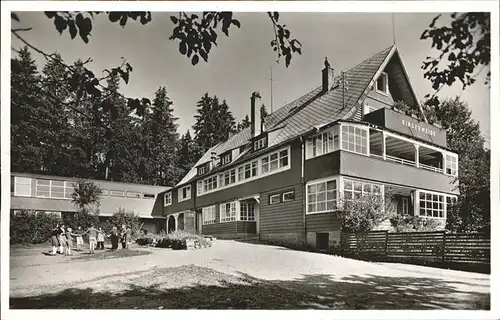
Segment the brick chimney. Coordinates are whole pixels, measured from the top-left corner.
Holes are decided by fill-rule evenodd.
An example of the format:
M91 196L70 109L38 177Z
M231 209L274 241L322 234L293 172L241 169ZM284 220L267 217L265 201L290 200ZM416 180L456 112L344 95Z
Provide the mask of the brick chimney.
M262 126L261 107L262 103L261 102L261 97L259 92L253 92L251 98L251 108L250 115L251 129L251 133L252 137L258 136L262 131Z
M330 67L330 65L326 57L325 56L325 61L324 63L325 67L322 71L322 86L323 92L327 92L333 86L334 78L334 69Z

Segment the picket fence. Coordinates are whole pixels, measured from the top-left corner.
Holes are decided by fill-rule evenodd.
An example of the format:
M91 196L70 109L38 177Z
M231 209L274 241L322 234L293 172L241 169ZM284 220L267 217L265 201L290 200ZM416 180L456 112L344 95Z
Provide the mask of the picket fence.
M373 260L389 260L393 261L412 260L419 260L431 262L457 264L490 264L490 247L491 243L489 234L485 233L447 233L444 231L420 232L390 233L386 231L374 231L360 234L348 233L341 234L341 247L342 255L346 256L366 258Z

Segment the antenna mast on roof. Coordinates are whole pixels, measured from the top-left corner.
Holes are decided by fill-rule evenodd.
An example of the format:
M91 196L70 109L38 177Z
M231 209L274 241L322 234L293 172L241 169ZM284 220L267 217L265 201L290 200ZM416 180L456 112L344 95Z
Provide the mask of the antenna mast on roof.
M272 66L271 64L270 71L270 77L271 93L270 91L271 95L271 114L273 111L273 85L272 70Z
M337 85L341 85L342 95L342 106L343 108L346 107L345 98L345 92L349 90L348 85L348 75L346 72L342 71L341 72L340 77L337 83Z
M392 13L392 30L393 38L393 42L394 46L396 44L395 29L394 17L394 13Z

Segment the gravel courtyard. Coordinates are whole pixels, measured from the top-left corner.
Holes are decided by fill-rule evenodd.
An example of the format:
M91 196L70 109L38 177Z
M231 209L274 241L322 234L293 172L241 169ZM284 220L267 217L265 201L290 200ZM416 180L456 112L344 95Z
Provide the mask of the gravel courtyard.
M133 252L127 256L118 258L90 257L83 254L79 257L47 256L43 254L44 248L11 249L10 266L10 306L15 309L36 308L122 308L155 309L338 309L473 309L490 310L490 276L485 274L465 272L402 264L367 262L321 254L295 251L279 247L228 241L217 240L211 248L192 251L173 251L168 249L132 247Z

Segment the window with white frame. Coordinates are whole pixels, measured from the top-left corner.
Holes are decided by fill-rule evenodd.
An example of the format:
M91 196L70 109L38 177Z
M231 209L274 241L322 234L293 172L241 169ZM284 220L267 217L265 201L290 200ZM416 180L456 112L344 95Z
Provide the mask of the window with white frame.
M269 204L276 204L280 203L280 194L274 194L269 196Z
M339 130L338 126L334 126L334 127L307 140L306 158L311 158L315 157L332 152L339 149Z
M141 196L141 194L137 192L127 192L126 195L128 198L140 198Z
M267 138L268 137L264 137L254 142L254 150L258 150L262 149L266 146Z
M280 168L288 166L289 162L288 153L288 149L273 153L268 156L264 157L261 159L262 163L261 168L263 174L274 171Z
M361 128L357 126L342 124L342 149L345 150L354 152L364 154L366 155L368 151L367 146L367 140L368 130L365 128Z
M213 177L208 178L204 180L204 192L206 192L217 188L217 176L213 176Z
M56 180L42 179L36 179L36 197L41 197L61 199L71 199L74 189L71 182L67 181Z
M236 169L231 169L233 170L229 170L225 172L224 173L224 185L228 185L232 184L236 182Z
M231 162L231 153L229 153L225 155L222 158L222 165L223 165L227 164Z
M110 196L119 197L125 197L125 193L124 191L116 190L110 190Z
M402 201L402 214L405 215L409 214L409 199L407 198L403 198L401 199Z
M204 185L202 180L201 180L197 182L197 194L199 195L203 194L203 187Z
M384 72L383 71L377 80L376 85L376 91L377 91L384 94L388 94L388 74Z
M337 206L337 201L338 197L337 192L337 179L331 179L333 180L324 181L317 183L312 183L307 186L307 214L325 212L336 210Z
M348 179L344 178L343 181L344 186L343 195L345 201L360 200L364 196L371 196L369 195L380 197L382 196L382 186L378 184L374 184L372 183L355 180Z
M198 175L201 175L205 173L205 166L201 166L203 167L199 167L198 170Z
M220 206L220 222L225 222L236 221L237 213L237 205L236 207L237 202L232 202L228 203L222 204Z
M214 224L216 221L216 210L215 206L208 206L210 207L206 207L202 208L202 215L203 225Z
M253 202L247 201L243 201L241 202L240 203L240 219L238 220L245 221L255 221L255 205Z
M218 182L218 186L221 187L225 186L224 173L220 173L218 176L219 181Z
M292 190L293 191L288 191L283 193L282 196L282 201L285 202L293 201L294 199L294 191Z
M426 217L437 218L445 218L445 212L444 208L445 204L445 197L446 196L430 192L419 191L419 208L418 212L420 216Z
M251 178L255 176L257 176L257 171L258 161L254 161L250 163L246 163L245 165L239 167L238 170L238 175L239 181L240 181Z
M172 192L168 192L164 194L164 206L168 206L172 204Z
M446 154L446 174L456 176L458 175L458 156L454 154Z
M20 196L31 197L31 186L32 180L31 178L23 177L14 177L14 195L16 196Z
M191 197L191 186L189 185L183 187L178 190L178 202L184 201L190 199Z

